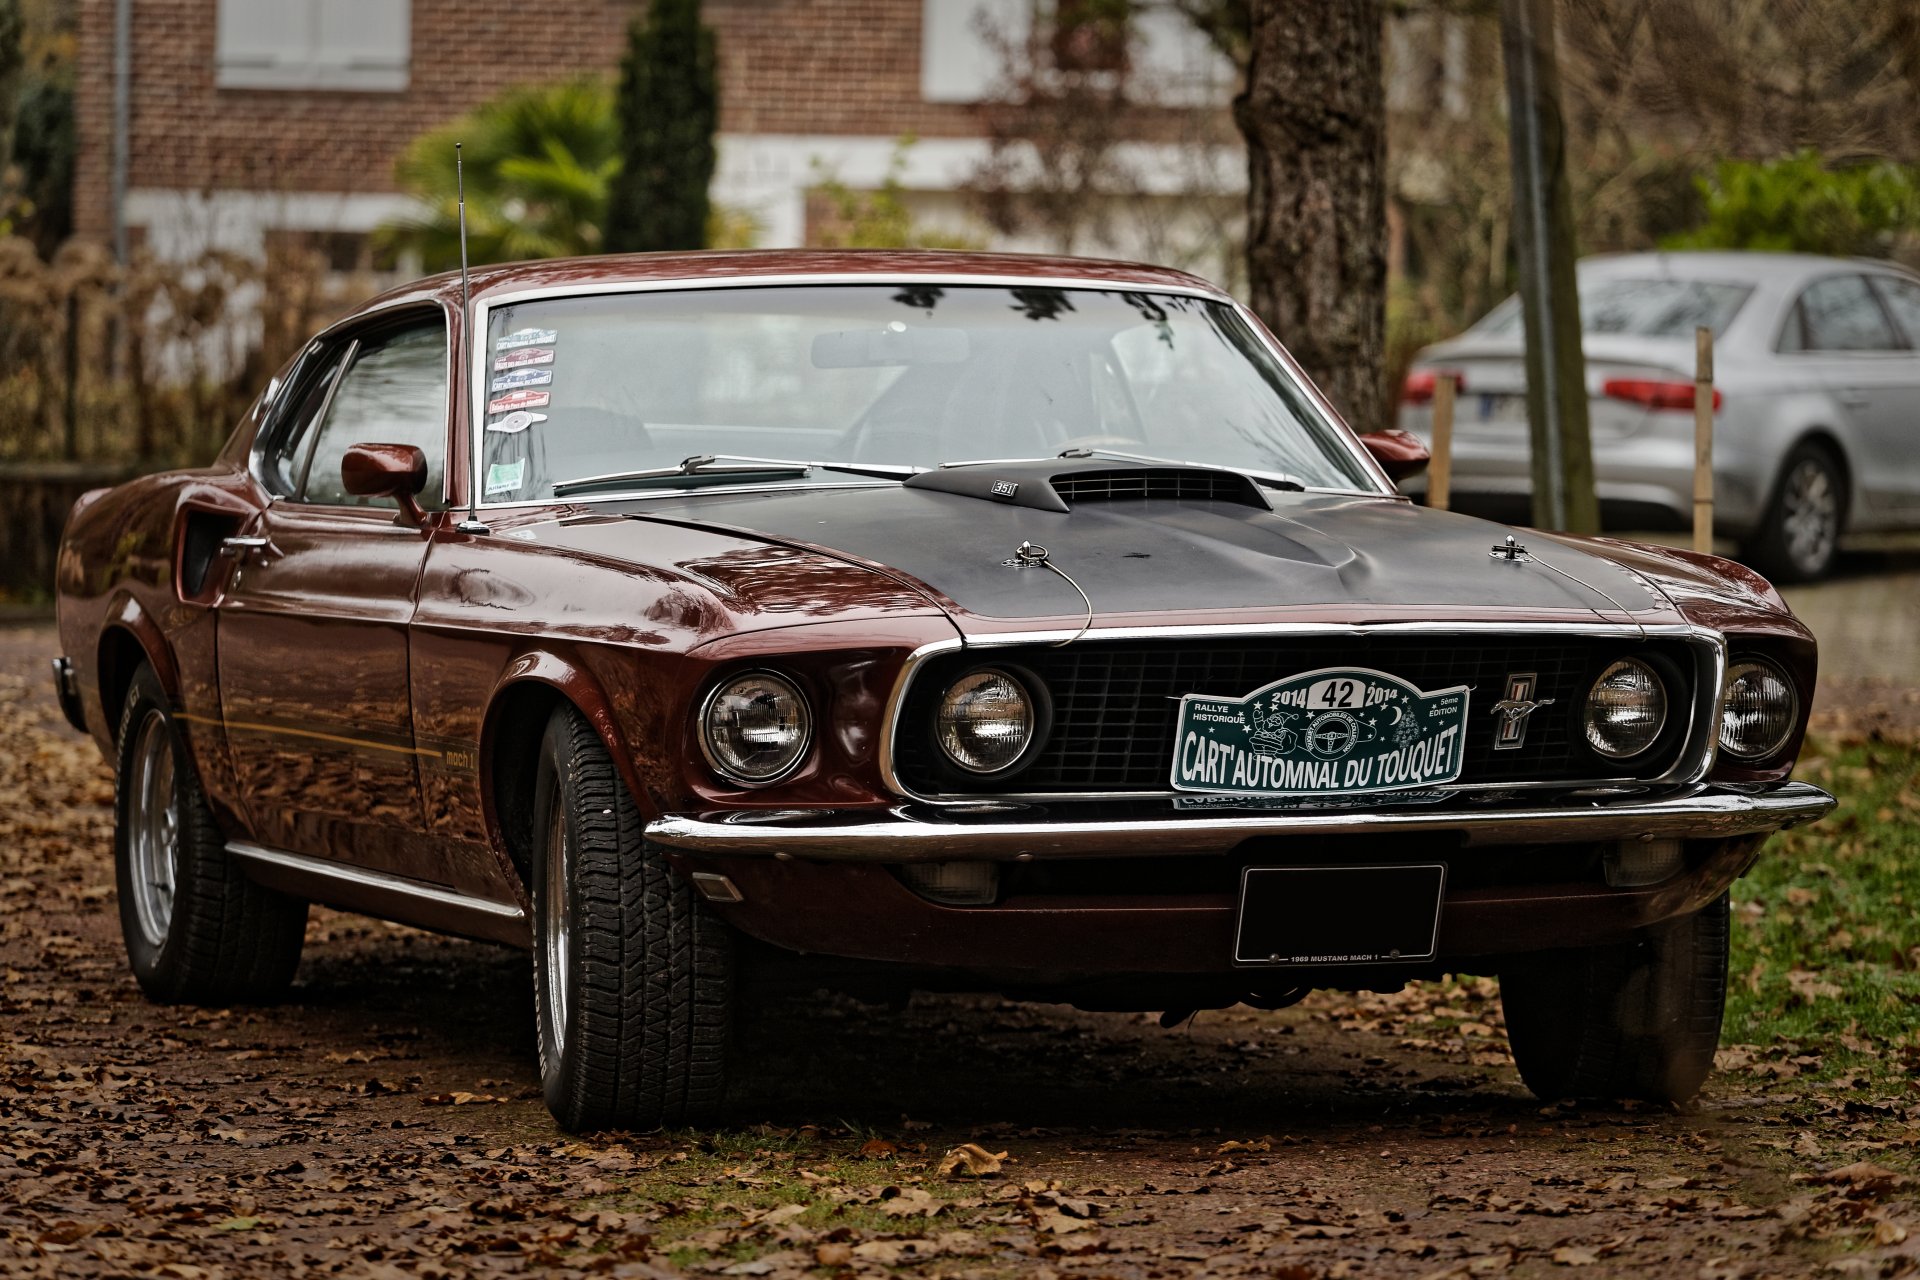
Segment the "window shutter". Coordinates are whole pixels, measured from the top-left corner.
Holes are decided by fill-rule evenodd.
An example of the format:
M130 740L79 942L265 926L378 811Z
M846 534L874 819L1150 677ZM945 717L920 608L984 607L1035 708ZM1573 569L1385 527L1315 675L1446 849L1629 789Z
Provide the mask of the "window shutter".
M303 87L303 83L287 83L304 77L312 18L312 0L221 0L218 9L216 36L217 83L222 87L270 88L275 87Z
M410 61L410 3L406 0L311 0L317 8L315 60L330 83L338 87L395 90L406 88Z
M396 91L407 87L410 62L411 0L219 0L216 43L216 83L223 88L362 91Z

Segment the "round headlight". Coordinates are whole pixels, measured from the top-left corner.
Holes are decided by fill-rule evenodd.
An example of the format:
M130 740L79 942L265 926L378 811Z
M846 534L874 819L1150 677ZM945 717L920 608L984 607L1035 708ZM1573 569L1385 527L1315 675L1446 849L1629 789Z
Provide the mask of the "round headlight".
M1730 754L1749 761L1775 755L1786 743L1797 723L1797 694L1791 681L1774 663L1761 659L1747 659L1734 662L1728 672L1720 732L1721 747Z
M793 770L804 757L811 735L811 716L804 698L792 683L774 674L756 672L734 678L718 686L709 698L702 719L702 745L710 765L727 778L746 785L761 785L777 781Z
M1624 760L1647 751L1659 737L1667 716L1667 698L1663 683L1653 667L1634 659L1622 659L1611 664L1601 673L1588 694L1584 720L1587 741L1594 750L1609 759Z
M989 774L999 772L1015 765L1034 737L1036 717L1032 699L1020 681L1000 670L979 670L961 677L945 692L936 713L936 737L943 751L954 763L971 773Z

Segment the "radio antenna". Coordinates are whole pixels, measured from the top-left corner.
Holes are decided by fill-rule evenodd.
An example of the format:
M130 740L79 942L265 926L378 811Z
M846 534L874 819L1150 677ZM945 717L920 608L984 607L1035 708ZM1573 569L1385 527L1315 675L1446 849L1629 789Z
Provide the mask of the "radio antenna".
M457 205L462 294L461 325L460 330L467 350L470 354L475 348L469 331L471 324L467 234L462 155L462 143L455 141L455 152ZM470 428L479 417L480 404L474 403L468 415L469 482L468 516L455 526L458 531L483 536L490 532L489 527L477 518L477 463L480 434Z
M462 143L455 141L458 230L460 254L463 314L470 301L466 212L465 207L462 156Z

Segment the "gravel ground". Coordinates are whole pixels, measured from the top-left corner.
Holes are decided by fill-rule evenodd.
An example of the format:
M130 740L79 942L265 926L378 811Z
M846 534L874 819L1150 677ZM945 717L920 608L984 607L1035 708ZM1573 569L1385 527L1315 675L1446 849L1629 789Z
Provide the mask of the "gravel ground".
M0 1275L159 1276L206 1280L285 1274L389 1277L540 1273L792 1275L1446 1277L1495 1274L1716 1277L1909 1274L1916 1264L1903 1222L1911 1179L1889 1167L1910 1159L1920 1122L1912 1097L1838 1092L1764 1046L1742 1046L1699 1103L1685 1110L1543 1107L1523 1092L1507 1059L1493 983L1465 979L1386 998L1320 995L1287 1012L1207 1014L1169 1033L1149 1017L1087 1014L984 998L918 997L904 1008L877 1008L818 993L759 1002L746 1033L729 1127L711 1132L569 1138L555 1131L537 1096L526 957L316 909L298 986L277 1008L167 1009L144 1002L124 968L112 891L109 779L91 744L66 729L44 688L49 628L0 629L0 1226ZM962 1185L938 1176L939 1156L964 1142L1001 1156L997 1173Z

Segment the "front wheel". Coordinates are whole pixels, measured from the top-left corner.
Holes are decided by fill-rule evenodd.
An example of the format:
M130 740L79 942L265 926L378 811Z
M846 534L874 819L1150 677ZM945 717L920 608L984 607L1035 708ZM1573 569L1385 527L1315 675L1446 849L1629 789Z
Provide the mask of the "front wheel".
M1517 957L1501 974L1501 995L1512 1053L1526 1087L1543 1100L1632 1098L1658 1102L1681 1102L1695 1095L1709 1073L1719 1041L1728 974L1729 901L1724 894L1696 914L1649 929L1625 943Z
M531 881L538 1042L544 1097L558 1124L572 1132L608 1129L640 1131L702 1123L716 1115L723 1100L725 1059L732 1004L731 934L643 838L640 813L600 738L577 709L556 709L545 731L535 791L535 843Z
M150 666L142 664L129 686L117 740L115 850L117 895L125 945L135 977L148 996L161 1002L218 1005L269 1000L281 994L292 979L303 947L307 902L254 884L225 852L224 841L207 804L193 761L179 735L165 691Z

